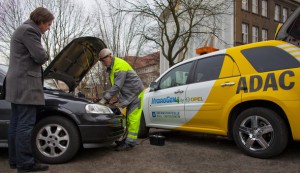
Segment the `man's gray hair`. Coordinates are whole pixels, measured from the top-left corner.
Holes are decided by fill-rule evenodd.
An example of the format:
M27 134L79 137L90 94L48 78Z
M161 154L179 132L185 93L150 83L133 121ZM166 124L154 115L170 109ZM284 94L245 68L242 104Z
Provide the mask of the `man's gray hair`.
M110 49L106 48L102 49L99 53L99 59L101 59L109 55L112 55L112 51Z

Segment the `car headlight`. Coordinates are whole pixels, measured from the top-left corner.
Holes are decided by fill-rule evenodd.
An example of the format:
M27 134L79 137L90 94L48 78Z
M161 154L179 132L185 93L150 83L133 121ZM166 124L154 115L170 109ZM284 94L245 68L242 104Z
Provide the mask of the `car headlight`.
M89 104L85 106L85 109L87 113L107 114L113 114L112 110L109 107L97 104Z

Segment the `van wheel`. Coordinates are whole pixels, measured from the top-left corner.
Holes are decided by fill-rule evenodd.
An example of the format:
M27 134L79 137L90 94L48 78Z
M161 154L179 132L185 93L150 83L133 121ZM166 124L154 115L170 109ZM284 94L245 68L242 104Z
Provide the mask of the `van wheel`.
M281 117L275 112L269 109L260 107L255 107L246 110L239 114L235 122L234 121L233 134L234 140L238 147L245 153L250 156L264 159L272 157L277 155L281 153L286 148L288 141L288 131L285 123Z
M140 125L138 134L138 138L147 138L149 135L149 129L147 126L146 128L146 124L145 119L143 114L142 113L140 121Z
M45 163L53 164L66 162L72 159L78 151L80 147L80 138L79 133L75 125L69 120L63 117L55 116L50 116L38 122L34 128L32 137L33 139L33 150L35 155L37 159Z

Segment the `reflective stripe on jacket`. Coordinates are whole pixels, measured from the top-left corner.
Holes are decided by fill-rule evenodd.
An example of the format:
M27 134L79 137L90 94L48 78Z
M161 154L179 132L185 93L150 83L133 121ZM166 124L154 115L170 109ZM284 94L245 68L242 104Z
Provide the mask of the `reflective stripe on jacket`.
M144 88L142 81L130 65L125 61L124 60L117 57L114 57L112 61L111 67L108 70L110 78L111 86L112 86L109 91L105 93L104 97L106 100L110 100L113 96L118 96L118 99L121 107L125 107L132 102L132 100L140 94Z

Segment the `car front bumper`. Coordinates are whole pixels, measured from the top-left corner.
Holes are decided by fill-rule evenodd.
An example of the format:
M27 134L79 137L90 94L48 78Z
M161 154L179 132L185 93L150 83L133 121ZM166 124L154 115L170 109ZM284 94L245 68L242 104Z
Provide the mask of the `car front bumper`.
M89 124L79 125L80 134L81 134L82 143L84 144L88 144L107 143L111 143L117 140L124 134L125 130L123 123L124 119L121 117L117 117L119 118L115 118L96 124L95 123Z

